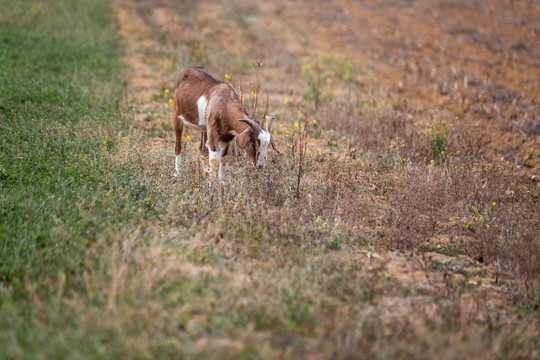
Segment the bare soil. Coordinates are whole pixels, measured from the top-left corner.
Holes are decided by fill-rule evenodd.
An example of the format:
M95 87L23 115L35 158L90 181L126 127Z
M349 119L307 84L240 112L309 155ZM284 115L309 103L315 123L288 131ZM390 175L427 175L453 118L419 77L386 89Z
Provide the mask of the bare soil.
M364 82L370 87L382 90L394 101L403 104L417 116L427 118L447 115L460 117L459 126L465 131L475 133L485 151L485 157L511 162L525 168L528 174L538 177L540 169L540 28L537 20L540 15L540 5L534 1L491 1L487 3L480 1L436 1L418 0L395 3L386 1L362 1L343 0L333 2L301 1L271 2L266 16L282 20L284 32L295 32L295 38L309 42L308 51L315 48L336 52L359 61L365 70Z

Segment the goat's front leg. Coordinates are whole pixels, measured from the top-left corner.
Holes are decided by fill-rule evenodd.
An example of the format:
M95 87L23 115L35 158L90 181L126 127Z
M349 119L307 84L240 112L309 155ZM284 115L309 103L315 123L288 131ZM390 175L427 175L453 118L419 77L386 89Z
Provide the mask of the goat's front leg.
M210 128L209 128L207 133L208 139L206 145L209 151L209 173L215 175L215 171L217 166L220 161L220 157L218 151L218 135L216 131Z
M209 151L207 147L207 133L206 131L202 131L201 134L201 139L199 149L202 157L207 158L208 158L209 154Z
M220 142L219 145L219 166L218 175L219 179L223 184L224 180L224 168L223 170L225 157L228 151L229 143L225 142Z

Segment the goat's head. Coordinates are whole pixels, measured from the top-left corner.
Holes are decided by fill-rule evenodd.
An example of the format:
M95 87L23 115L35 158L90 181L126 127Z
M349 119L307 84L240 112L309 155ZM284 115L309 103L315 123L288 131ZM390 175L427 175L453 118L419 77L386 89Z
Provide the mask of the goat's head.
M266 129L263 129L256 121L249 119L240 119L239 121L247 124L248 125L244 131L237 136L236 141L237 145L242 149L245 149L250 159L257 168L263 168L269 145L277 152L280 153L271 134L271 123L274 118L269 116L266 121Z

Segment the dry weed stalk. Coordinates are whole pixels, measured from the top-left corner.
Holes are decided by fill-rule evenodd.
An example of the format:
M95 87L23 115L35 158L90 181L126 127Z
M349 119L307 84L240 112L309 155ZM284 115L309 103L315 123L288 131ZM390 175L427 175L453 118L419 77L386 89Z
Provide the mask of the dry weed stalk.
M267 94L266 94L266 101L265 110L263 115L263 119L266 119L268 114L269 99L269 95Z
M256 61L254 65L253 65L256 77L255 82L251 87L251 91L250 96L252 103L253 108L252 109L252 113L255 119L256 119L256 112L258 105L258 100L260 89L260 69L262 65L262 62L258 61Z
M303 169L304 161L306 155L307 145L307 121L305 118L303 125L299 130L299 142L298 140L299 148L299 164L297 177L297 181L296 198L299 198L300 192L300 184L303 173Z

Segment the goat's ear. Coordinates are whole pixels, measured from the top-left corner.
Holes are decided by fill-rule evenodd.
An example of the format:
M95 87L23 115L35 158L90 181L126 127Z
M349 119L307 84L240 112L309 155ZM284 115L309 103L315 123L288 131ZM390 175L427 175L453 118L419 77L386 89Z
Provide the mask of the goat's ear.
M244 149L249 141L250 139L250 133L247 129L244 131L236 137L236 142L239 148Z
M275 142L274 138L271 135L271 139L270 137L272 147L277 153L281 154L281 153L278 149Z

